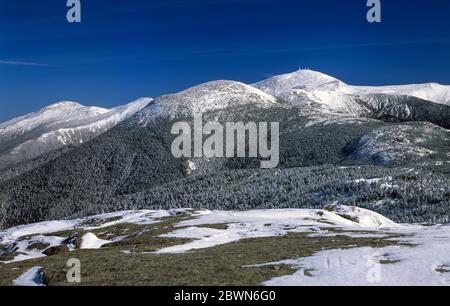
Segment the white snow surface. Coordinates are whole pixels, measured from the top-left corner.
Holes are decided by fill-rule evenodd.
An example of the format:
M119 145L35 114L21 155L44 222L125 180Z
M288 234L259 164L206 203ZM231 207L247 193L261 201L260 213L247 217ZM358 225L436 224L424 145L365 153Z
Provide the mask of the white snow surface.
M281 97L286 98L292 90L297 89L314 89L324 84L338 81L337 79L328 75L318 72L310 70L299 70L299 71L291 73L274 76L268 79L254 84L254 86L259 89L272 95Z
M141 225L154 223L157 219L171 216L180 211L185 211L182 209L178 210L148 210L124 211L99 215L83 218L71 220L49 221L26 225L17 226L0 232L0 244L7 244L13 242L22 237L40 234L46 234L70 230L80 228L87 230L91 230L113 226L113 225L126 223L141 224ZM88 226L93 221L105 221L97 226ZM113 221L108 221L112 219L116 219Z
M362 226L369 228L396 228L401 226L385 217L377 213L361 208L357 207L353 207L342 205L335 205L333 208L333 213L338 215L347 219L349 218L354 222Z
M287 235L288 232L309 232L311 236L334 236L333 230L328 232L327 228L340 228L344 230L341 234L356 238L382 238L391 235L403 235L398 238L387 238L399 242L399 245L380 248L360 247L319 251L311 257L289 259L279 262L268 263L262 265L289 265L299 270L293 274L268 280L263 285L287 286L334 285L378 286L423 285L450 286L450 226L440 226L400 225L376 213L364 209L337 205L333 212L303 209L295 210L269 210L238 212L208 211L197 212L198 218L182 222L177 226L184 227L164 237L193 238L197 240L186 244L162 249L157 253L179 253L237 241L241 239ZM221 224L229 223L228 229L224 230L197 227L203 224ZM334 223L327 225L324 221ZM347 220L349 216L353 221Z
M152 99L148 98L142 98L131 103L111 109L106 109L97 107L85 106L75 102L60 102L44 108L37 112L26 115L0 124L0 168L8 166L10 164L32 159L41 155L68 145L79 145L99 135L132 116L150 103Z
M287 258L281 262L257 263L253 266L288 264L298 271L289 275L265 281L262 285L359 285L366 286L389 285L450 285L450 226L442 225L427 226L398 224L374 212L360 208L333 204L324 210L304 209L255 210L251 211L165 210L153 211L149 210L120 212L67 221L54 221L16 227L0 232L0 245L14 245L22 255L17 256L13 261L25 260L45 256L37 251L26 251L27 246L36 241L46 242L51 245L59 245L65 237L43 236L54 232L69 229L81 228L88 232L82 239L82 248L99 248L111 241L100 239L88 231L122 223L149 224L158 222L158 218L184 213L194 218L177 223L174 231L161 236L195 239L188 243L160 249L156 254L192 252L196 250L234 242L247 238L278 237L294 232L306 233L311 237L333 237L337 235L343 235L355 238L383 238L398 242L393 246L377 248L355 246L343 249L325 249L305 258ZM19 284L26 284L38 274L39 268L27 272L17 280ZM222 229L201 227L210 224L223 224L228 225ZM31 238L22 239L30 235L36 235Z
M111 241L107 240L103 240L98 238L95 234L91 233L86 233L82 238L80 248L83 249L97 249L102 247L102 246L106 244L111 243Z
M237 241L247 238L254 238L278 236L283 236L290 232L296 231L305 232L316 232L318 227L330 227L329 221L336 226L355 230L396 228L401 226L374 212L360 208L337 205L334 212L324 210L298 209L239 211L200 211L196 219L184 221L177 225L182 228L162 237L185 238L198 238L190 243L161 249L156 253L180 253L195 249L200 249ZM228 224L228 228L224 230L208 229L196 227L203 224ZM351 217L352 221L347 217Z
M271 264L284 264L292 266L299 270L294 274L277 278L264 282L264 285L275 286L320 286L333 285L344 286L348 285L359 286L450 286L450 228L442 226L436 226L429 228L404 229L404 233L415 234L410 238L404 238L405 242L409 242L416 245L414 247L404 246L392 246L374 249L369 247L361 248L339 249L321 251L310 257L288 260Z
M18 255L13 259L3 263L17 262L36 258L45 257L41 250L29 249L29 246L37 242L49 244L49 248L51 247L60 246L67 237L60 237L47 235L53 233L77 229L81 229L88 231L113 226L118 224L129 223L144 225L156 223L159 218L168 217L185 210L140 210L138 211L125 211L105 214L72 220L49 221L14 227L0 232L0 244L6 246L11 246ZM85 241L84 248L97 248L112 241L98 241L91 235L82 238ZM23 237L32 237L26 239Z
M42 267L33 267L28 270L17 278L17 279L13 281L13 285L16 286L25 286L29 287L34 286L44 286L42 282Z

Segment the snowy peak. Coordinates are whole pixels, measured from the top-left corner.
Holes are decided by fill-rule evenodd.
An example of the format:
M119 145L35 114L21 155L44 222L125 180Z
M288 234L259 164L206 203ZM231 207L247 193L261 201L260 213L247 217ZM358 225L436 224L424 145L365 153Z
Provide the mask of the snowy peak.
M277 103L277 99L270 95L243 83L232 81L227 81L221 80L206 83L196 86L176 94L162 97L156 101L166 102L168 106L172 106L177 108L185 106L194 112L202 112L245 104L257 104L268 105Z
M77 102L69 101L61 101L63 102L58 102L54 104L52 104L42 109L41 112L51 111L60 109L61 110L68 109L81 108L86 107L81 104Z
M9 134L13 134L21 130L22 134L39 127L44 127L49 124L53 124L64 119L66 121L70 119L75 120L78 118L88 119L109 112L108 109L84 106L75 102L57 102L59 103L52 104L36 112L25 115L0 124L0 137L4 137Z
M343 96L348 90L348 85L341 81L331 76L316 71L308 70L298 70L298 71L273 77L252 85L265 92L288 101L292 106L302 107L314 105L319 106L326 109L348 113L354 113L354 105L347 105L349 101ZM347 112L347 108L352 111Z
M0 125L0 170L17 163L35 158L41 155L69 145L76 145L81 144L97 136L113 127L122 121L127 119L146 106L151 102L151 98L143 98L129 104L111 109L87 106L75 102L65 101L50 105L36 112L11 120Z
M341 82L335 78L317 71L310 70L306 69L307 70L300 70L291 73L275 76L266 80L253 84L253 86L265 92L285 99L289 97L290 92L294 89L309 88L314 89L324 84L332 82Z
M190 88L179 93L162 96L156 99L139 114L140 118L140 124L157 117L165 117L190 116L195 113L202 113L215 110L225 109L229 107L252 104L262 107L268 107L276 105L283 105L279 99L256 88L239 82L220 80L206 83Z
M193 107L201 108L203 107L207 110L231 106L234 104L276 104L277 100L272 96L243 83L232 81L222 81L214 81L199 85L172 96L183 100L184 104L189 104Z
M337 105L340 107L347 102L359 96L365 96L377 94L382 94L396 96L410 96L436 103L450 105L450 86L433 83L402 85L384 86L355 86L349 85L333 77L316 71L308 70L300 70L295 72L272 77L266 80L253 84L253 86L267 93L284 99L298 106L302 106L310 104L309 102L313 102L326 105L328 108ZM326 97L322 100L320 97Z

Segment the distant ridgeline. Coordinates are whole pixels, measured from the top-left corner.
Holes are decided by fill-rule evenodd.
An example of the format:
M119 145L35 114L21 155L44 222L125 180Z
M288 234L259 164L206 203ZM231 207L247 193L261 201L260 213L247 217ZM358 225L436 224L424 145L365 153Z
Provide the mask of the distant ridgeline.
M0 175L0 228L45 220L71 218L111 211L134 209L166 209L186 207L214 209L297 208L321 208L330 203L360 206L377 212L397 222L424 223L445 223L450 221L450 174L449 87L437 84L376 87L355 87L315 71L301 70L290 74L274 77L251 86L234 81L219 81L202 84L179 93L142 101L99 135L94 135L82 143L62 145L50 149L36 145L42 133L28 132L25 140L19 133L6 134L16 126L27 126L23 118L0 125L0 147L0 161L11 152L2 148L26 145L34 150L34 156L5 166ZM275 169L261 169L262 156L219 158L212 156L173 156L172 145L177 136L171 133L174 126L182 121L193 127L195 113L203 113L204 122L216 122L223 126L228 122L279 123L279 164Z

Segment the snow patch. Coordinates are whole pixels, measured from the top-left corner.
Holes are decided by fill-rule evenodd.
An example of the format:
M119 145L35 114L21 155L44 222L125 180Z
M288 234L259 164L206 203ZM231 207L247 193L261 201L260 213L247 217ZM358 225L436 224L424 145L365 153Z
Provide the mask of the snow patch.
M361 208L342 206L334 206L334 211L305 209L259 210L241 212L233 211L200 211L195 219L181 222L176 226L183 228L161 236L162 237L197 239L189 243L161 249L156 253L178 253L205 248L237 241L248 238L254 238L284 236L290 232L302 232L318 234L324 234L327 228L338 227L357 231L362 229L375 230L403 227L378 214ZM211 229L198 227L206 224L226 224L227 229Z
M325 250L309 257L266 264L270 265L287 264L299 270L292 275L280 277L264 282L268 286L402 286L450 286L450 269L446 270L450 252L450 233L449 228L436 226L429 228L417 228L411 227L403 232L414 236L405 239L405 241L417 246L412 247L408 246L392 246L380 248L360 248Z
M111 243L111 241L107 240L103 240L98 238L95 234L91 233L86 233L82 238L80 249L98 249L102 247L102 246L106 244Z
M44 286L43 282L43 278L42 267L33 267L21 275L16 279L13 281L13 285L16 286Z

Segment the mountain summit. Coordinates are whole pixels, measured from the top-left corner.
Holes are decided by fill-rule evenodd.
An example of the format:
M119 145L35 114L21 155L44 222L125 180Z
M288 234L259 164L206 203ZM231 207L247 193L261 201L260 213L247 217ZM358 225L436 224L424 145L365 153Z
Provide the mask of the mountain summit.
M87 106L84 106L76 102L66 101L50 105L36 112L0 124L0 170L20 162L26 161L68 145L79 145L95 137L111 128L123 120L127 119L146 106L152 100L148 98L143 98L129 104L111 109Z
M157 98L153 101L142 111L136 115L142 123L157 117L168 117L172 118L182 116L191 116L195 113L203 113L216 110L221 110L232 107L247 105L255 105L262 108L265 108L276 105L282 105L283 101L254 87L245 84L240 82L223 80L219 80L198 85L178 93L162 96Z
M450 105L450 86L442 85L435 83L383 86L355 86L349 85L331 76L316 71L308 70L301 70L291 73L275 76L257 83L253 84L253 86L265 92L287 100L298 105L303 105L305 101L314 102L325 105L332 108L345 105L349 100L356 96L380 95L403 96L410 96L436 103Z

